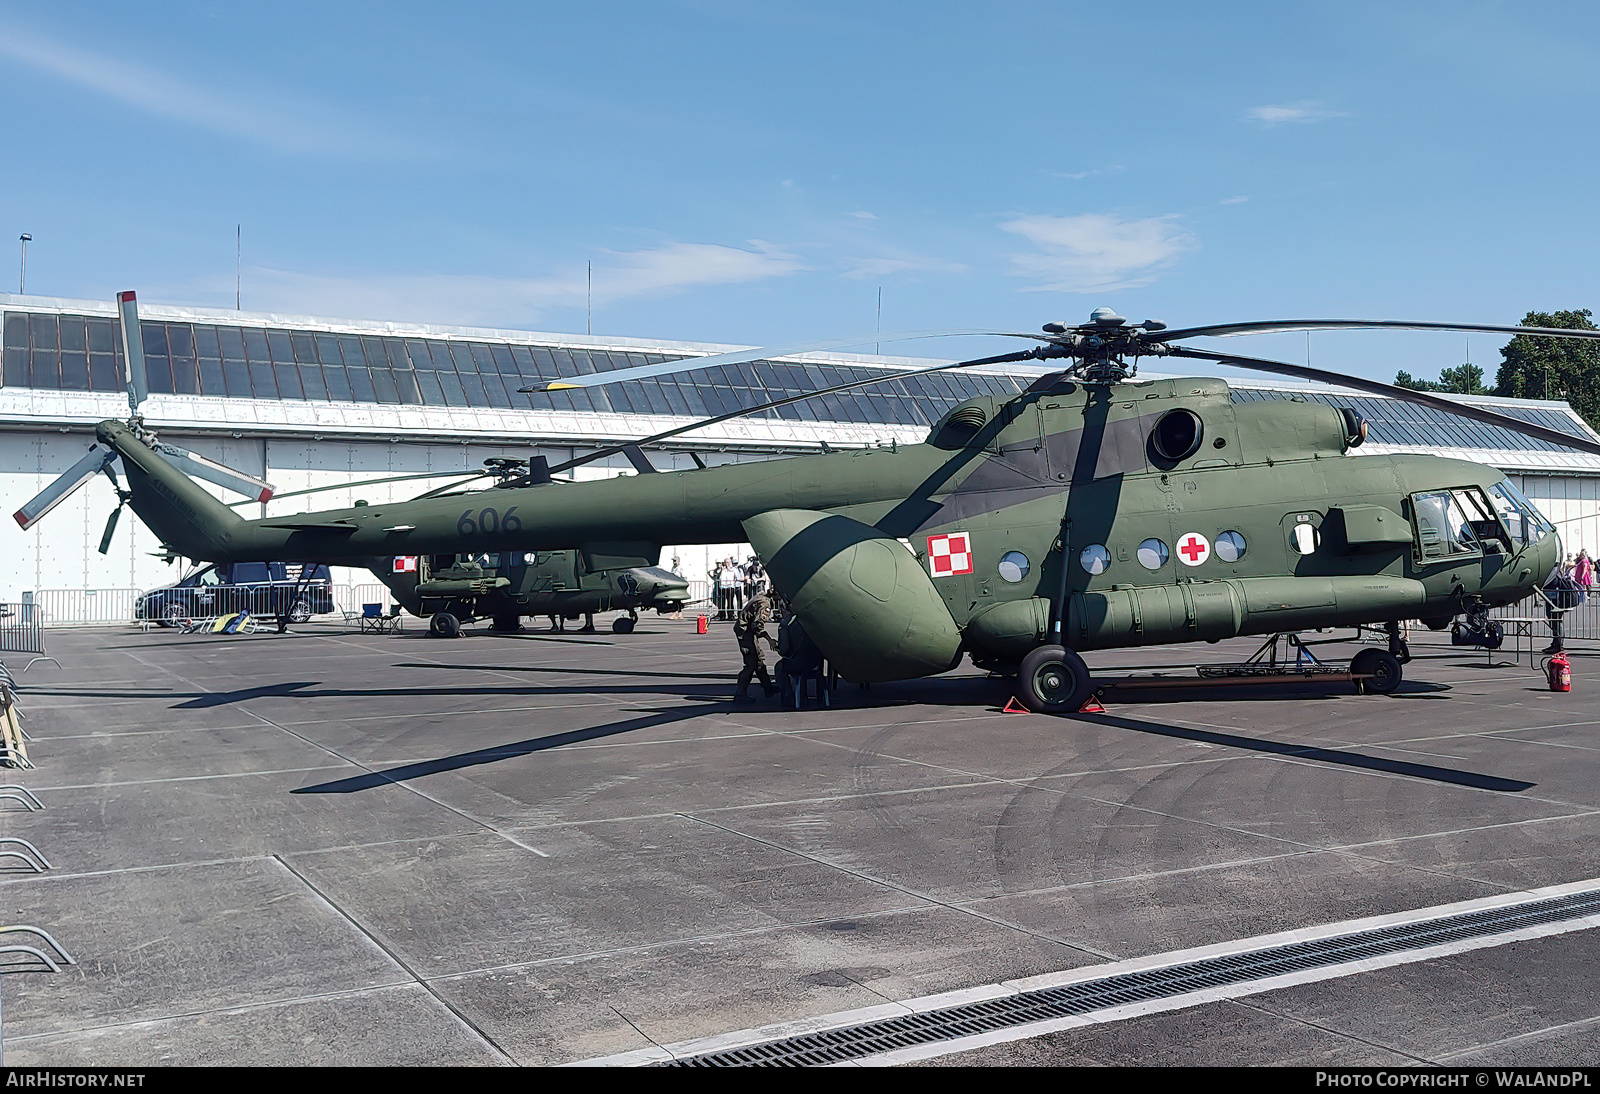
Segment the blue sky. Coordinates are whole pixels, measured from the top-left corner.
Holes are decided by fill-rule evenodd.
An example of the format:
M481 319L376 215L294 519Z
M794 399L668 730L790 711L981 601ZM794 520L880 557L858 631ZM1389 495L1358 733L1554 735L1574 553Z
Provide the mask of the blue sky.
M233 306L235 224L243 224L245 309L583 332L586 264L593 262L595 333L770 345L872 332L880 286L885 330L966 327L1035 330L1046 319L1080 320L1098 304L1176 325L1287 317L1368 317L1515 323L1529 309L1600 307L1594 204L1595 119L1600 116L1600 6L1577 3L870 3L663 0L653 3L264 3L0 4L0 95L5 118L0 227L12 255L0 288L16 289L16 235L30 231L29 293L100 298L134 287L146 301ZM1464 339L1441 334L1316 334L1314 365L1387 379L1400 367L1425 376L1464 360ZM1304 361L1304 334L1227 341L1237 351ZM907 343L902 352L940 356L1005 351L1003 342ZM1473 338L1471 356L1493 375L1496 340Z

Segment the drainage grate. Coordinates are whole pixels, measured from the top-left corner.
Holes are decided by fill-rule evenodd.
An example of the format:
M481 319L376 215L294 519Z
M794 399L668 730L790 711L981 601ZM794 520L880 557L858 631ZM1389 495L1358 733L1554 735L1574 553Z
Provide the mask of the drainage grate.
M1600 890L1591 890L1537 901L1207 959L1050 988L682 1058L658 1066L798 1066L830 1064L915 1046L1215 988L1580 918L1600 912Z

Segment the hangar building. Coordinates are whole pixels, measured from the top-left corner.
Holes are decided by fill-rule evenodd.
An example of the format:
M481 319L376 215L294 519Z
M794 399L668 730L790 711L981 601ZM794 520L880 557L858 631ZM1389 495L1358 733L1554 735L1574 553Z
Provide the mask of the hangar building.
M608 443L638 438L734 409L891 370L910 370L937 362L902 357L804 354L592 389L527 396L515 392L530 381L729 351L731 346L368 321L141 304L149 398L142 409L147 425L168 440L273 483L282 499L248 509L276 514L402 499L481 467L485 457L546 455L553 464ZM11 513L84 454L97 421L128 416L116 310L111 302L0 294L4 353L0 384L0 503ZM691 451L708 463L770 458L832 447L917 442L951 404L979 393L1013 394L1048 368L1014 365L906 378L709 427L649 452L661 470L693 467ZM1423 451L1488 463L1505 471L1559 526L1569 551L1600 548L1600 458L1396 400L1263 379L1233 388L1235 400L1306 398L1352 406L1372 424L1365 452ZM16 601L24 591L53 591L62 621L124 618L134 590L170 583L180 574L152 554L160 545L135 518L121 521L109 556L96 551L115 494L102 476L25 533L9 522L0 534L0 601ZM1454 396L1579 436L1597 438L1565 403ZM741 544L664 548L661 562L700 582L716 560L745 550ZM577 469L580 477L633 473L626 459L618 457ZM402 474L429 475L402 483L367 487L362 480ZM345 484L342 489L285 498L309 487ZM352 574L337 579L361 584L371 575Z

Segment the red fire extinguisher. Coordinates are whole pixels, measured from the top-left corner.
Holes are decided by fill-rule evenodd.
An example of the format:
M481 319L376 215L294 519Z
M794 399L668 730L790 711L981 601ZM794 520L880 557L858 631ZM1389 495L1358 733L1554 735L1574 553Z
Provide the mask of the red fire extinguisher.
M1549 691L1558 692L1571 692L1571 675L1570 664L1564 652L1557 652L1546 661Z

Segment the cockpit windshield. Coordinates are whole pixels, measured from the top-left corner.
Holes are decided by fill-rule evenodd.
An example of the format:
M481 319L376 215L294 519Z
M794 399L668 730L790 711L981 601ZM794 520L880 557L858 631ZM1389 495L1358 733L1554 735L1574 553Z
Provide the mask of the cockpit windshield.
M1499 526L1489 512L1481 489L1469 487L1413 494L1412 503L1421 556L1425 558L1442 558L1488 550L1501 550Z
M1503 480L1490 488L1489 493L1497 514L1519 546L1536 540L1554 530L1553 526L1523 494L1508 480Z

